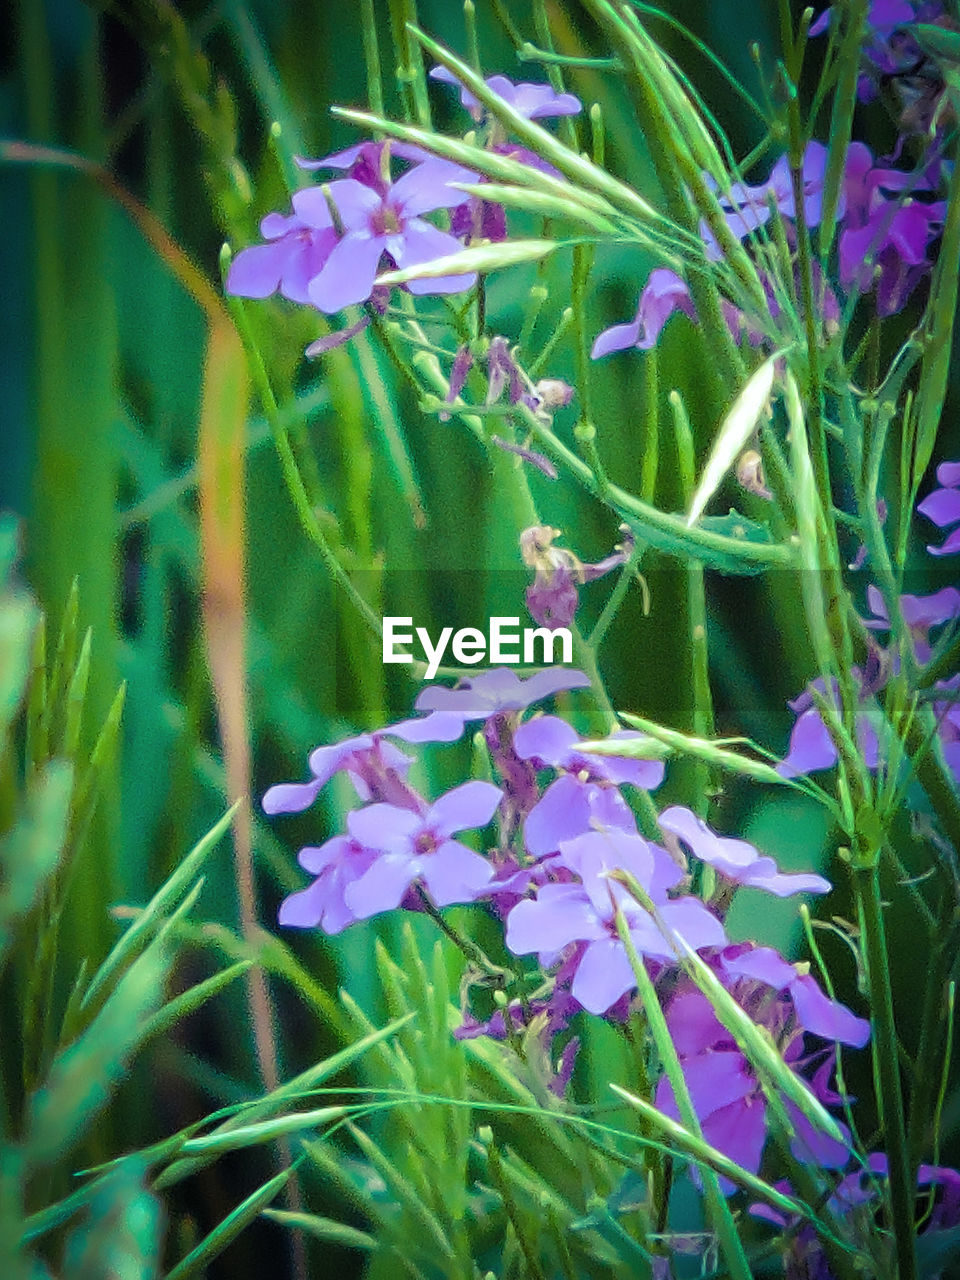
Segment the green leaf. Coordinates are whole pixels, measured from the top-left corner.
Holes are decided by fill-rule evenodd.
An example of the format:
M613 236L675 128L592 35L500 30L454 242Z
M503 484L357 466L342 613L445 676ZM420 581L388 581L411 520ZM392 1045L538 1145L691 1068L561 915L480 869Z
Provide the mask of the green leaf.
M169 960L159 944L155 944L140 957L119 982L92 1023L75 1042L56 1056L46 1082L33 1094L30 1104L25 1148L32 1165L50 1165L71 1148L106 1101L114 1085L121 1078L146 1029L151 1012L161 999Z
M92 632L89 628L85 633L78 658L67 688L64 701L63 730L61 742L54 750L68 759L74 759L79 743L83 712L90 669Z
M64 1252L64 1274L72 1280L101 1280L107 1276L131 1280L152 1280L158 1273L160 1263L163 1217L159 1201L150 1193L145 1184L146 1165L133 1155L121 1161L100 1184L90 1203L86 1222L73 1228L67 1239Z
M561 246L559 242L544 240L522 240L487 244L470 247L459 252L397 270L387 272L377 278L376 283L382 285L402 284L412 280L420 280L474 272L485 273L498 269L533 261L540 261Z
M0 589L6 589L14 565L19 557L20 549L19 524L13 516L7 513L0 513Z
M691 500L687 521L688 527L695 524L744 447L756 431L769 401L773 387L776 362L783 353L776 353L759 366L748 379L722 422L710 452L699 484Z
M216 1257L250 1224L277 1195L293 1171L293 1166L280 1172L248 1197L209 1233L199 1245L167 1273L166 1280L185 1280L189 1277L203 1273L210 1262Z
M29 911L43 887L58 865L67 831L74 774L72 766L65 761L52 761L30 780L26 793L23 812L16 824L0 841L0 955L6 949L17 920Z
M63 704L68 685L75 672L77 635L79 614L79 581L74 577L64 608L55 652L48 679L45 724L47 735L51 736L54 718L63 715Z
M25 1171L22 1153L10 1143L0 1146L0 1274L7 1280L34 1280L29 1259L23 1248L24 1196Z
M31 655L33 635L39 619L39 611L26 593L17 593L0 599L0 743L4 739L23 697L31 664Z
M250 960L241 960L213 975L209 978L194 985L174 999L166 1003L150 1020L144 1032L144 1038L150 1038L165 1033L183 1018L189 1015L218 994L237 978L250 969L254 962Z
M696 758L716 767L762 782L783 786L799 786L794 780L784 778L771 766L763 762L728 750L709 740L695 737L657 724L637 715L619 712L621 720L662 744L663 748ZM643 759L655 758L650 742L644 739L616 738L582 743L579 749L599 755Z
M219 1134L233 1131L240 1127L271 1117L282 1111L292 1102L306 1096L324 1081L347 1067L381 1041L393 1035L415 1015L409 1014L366 1036L300 1074L292 1080L280 1086L239 1113L223 1122L214 1133ZM159 1175L154 1184L158 1190L171 1186L189 1176L206 1161L198 1155L177 1160Z
M330 1219L302 1212L266 1209L263 1216L279 1224L305 1233L324 1242L367 1251L375 1251L378 1247L377 1239L367 1233L343 1223Z
M82 1008L88 1008L107 990L116 977L146 945L154 929L161 924L168 910L180 901L194 881L198 872L229 826L242 801L237 801L194 847L120 938L93 976L82 1002Z
M252 1125L248 1125L187 1140L181 1148L183 1156L216 1154L262 1144L308 1129L315 1129L341 1120L356 1108L340 1105L333 1105L311 1111L291 1114Z

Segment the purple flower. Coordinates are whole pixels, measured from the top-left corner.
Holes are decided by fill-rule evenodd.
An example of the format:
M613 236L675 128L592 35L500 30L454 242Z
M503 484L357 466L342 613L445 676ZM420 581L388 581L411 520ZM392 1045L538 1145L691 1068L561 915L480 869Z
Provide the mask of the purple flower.
M939 528L948 528L953 525L957 525L939 548L928 544L927 551L936 556L955 554L960 550L960 462L942 462L937 469L937 478L941 487L933 490L917 507L918 511L929 519Z
M255 298L265 298L278 291L294 303L310 304L309 284L321 271L337 242L337 234L327 209L325 222L320 214L309 224L295 214L288 216L274 212L267 214L260 223L261 235L271 243L249 247L240 251L232 261L225 286L227 293L236 296Z
M960 591L953 587L946 587L927 596L901 595L899 602L903 617L911 636L917 661L921 663L928 662L932 653L928 638L931 629L960 617ZM874 585L870 584L867 589L868 604L875 617L864 621L864 625L873 630L889 630L890 621L882 595Z
M345 890L368 870L379 856L375 851L366 849L351 836L339 835L333 837L320 847L304 847L297 858L302 866L317 877L307 888L289 895L281 904L278 919L281 925L301 928L320 927L329 935L337 934L360 917L346 904Z
M598 335L591 350L591 359L598 359L613 352L633 348L646 351L654 347L667 320L679 310L697 324L699 320L688 285L675 273L667 268L656 268L650 275L640 297L634 322L613 326ZM721 307L724 319L735 341L740 342L745 336L753 347L762 342L763 334L752 326L743 312L726 299L721 298ZM836 301L828 289L824 310L828 322L836 307ZM776 316L777 310L771 296L771 314Z
M767 222L771 216L771 200L785 217L795 220L796 210L792 176L788 158L785 154L775 163L766 182L753 186L743 183L734 183L728 192L716 192L729 229L741 240ZM805 221L808 227L818 226L821 220L823 187L828 152L824 145L812 139L806 147L802 164ZM700 228L701 235L708 247L708 257L718 261L722 255L718 245L706 222L702 222ZM708 177L708 185L716 189L716 181Z
M502 75L494 75L485 80L486 86L500 97L519 114L529 120L579 114L582 104L575 96L566 93L556 94L551 85L526 82L515 83ZM478 99L461 85L460 101L476 120L481 118L483 109ZM429 73L431 78L451 85L460 85L455 75L445 67L435 66Z
M540 768L547 766L596 781L603 781L616 785L629 784L648 790L654 790L662 783L665 771L662 761L607 757L578 752L576 748L581 739L572 726L558 717L543 714L521 725L514 734L514 747L519 759L531 760ZM612 740L641 740L646 736L636 731L624 730L611 735Z
M350 813L347 824L351 836L366 851L377 855L366 870L345 888L343 900L358 920L397 907L414 881L421 879L438 907L474 900L494 876L491 864L483 857L451 837L459 831L488 825L504 795L500 789L485 781L470 781L446 793L422 813L389 804L374 804Z
M680 806L672 806L659 814L659 824L663 831L683 842L696 857L715 868L722 876L736 884L759 888L779 897L786 897L799 892L824 893L831 891L831 884L821 876L811 873L788 874L780 872L772 858L760 855L756 848L746 841L718 836L694 812Z
M939 236L946 208L944 202L925 203L910 197L909 191L928 189L925 182L899 170L874 167L869 149L863 143L855 142L849 147L844 180L846 214L838 242L840 284L848 290L868 291L876 280L878 313L888 315L899 311L931 265L927 255L930 244Z
M758 1172L766 1139L766 1101L761 1086L731 1033L720 1023L707 997L684 980L678 987L665 1012L689 1092L706 1140L750 1172ZM803 984L804 975L772 951L738 943L710 961L733 996L755 1022L764 1027L780 1046L785 1061L797 1074L804 1065L802 1030L860 1045L869 1034L869 1025L835 1002L827 1000L811 978L807 977L816 995L810 999L810 987ZM792 1103L785 1103L796 1136L791 1145L797 1158L839 1168L849 1159L849 1136L842 1124L845 1141L840 1143L815 1129ZM656 1089L655 1104L666 1114L679 1119L679 1111L669 1081L663 1076ZM825 1103L837 1102L837 1095L827 1086L827 1066L806 1083L815 1097ZM721 1177L721 1185L727 1194L734 1190L733 1184Z
M636 315L632 323L613 326L599 334L591 349L591 359L598 359L611 353L635 347L641 350L649 350L655 345L666 322L675 311L681 311L696 323L697 315L687 284L669 268L658 268L652 271L641 294Z
M956 699L960 690L960 673L946 680L935 682L934 689L952 693L954 698L933 703L937 726L937 731L946 765L959 785L960 783L960 702Z
M564 774L554 780L528 814L524 826L524 843L529 854L535 858L541 858L557 851L561 844L593 828L611 828L636 833L636 823L631 810L615 787L587 781L574 774Z
M338 772L347 770L361 799L385 798L398 787L410 766L410 759L391 743L383 741L384 737L394 736L411 744L454 741L462 735L462 719L444 712L400 722L371 734L359 735L335 744L319 747L310 754L309 763L313 777L307 783L282 783L269 788L262 800L264 812L270 814L302 812L313 803L322 787Z
M407 171L383 193L352 178L339 179L322 187L305 188L293 196L294 211L307 226L324 226L330 221L329 199L335 207L344 232L318 274L309 282L309 300L323 312L332 313L370 298L382 256L386 255L397 268L424 263L458 252L462 246L454 237L425 221L420 215L437 209L455 207L468 197L447 184L452 181L471 181L476 175L451 163L433 158ZM414 294L461 292L475 283L475 273L408 282L407 288Z
M524 681L507 668L498 668L461 680L456 688L435 684L421 691L414 705L418 711L449 712L461 717L461 721L485 719L507 712L523 711L534 703L558 692L589 686L589 680L581 671L559 667L543 669Z
M888 36L895 27L917 20L913 4L908 0L872 0L867 17L867 26L876 36ZM811 26L809 32L810 36L816 36L824 32L832 22L833 6L824 11Z
M467 200L452 211L450 231L453 235L468 245L480 241L498 243L507 239L508 231L504 206L481 198L475 195L469 195ZM476 181L480 186L490 181L486 175L479 175Z
M960 1174L949 1168L920 1164L917 1173L917 1193L927 1188L940 1193L934 1197L929 1190L923 1196L917 1209L921 1212L919 1238L930 1262L937 1270L925 1269L924 1274L931 1280L940 1280L946 1273L937 1259L944 1261L949 1257L951 1240L960 1222ZM881 1210L887 1198L879 1181L888 1179L888 1161L885 1153L872 1153L862 1166L845 1175L837 1184L827 1203L831 1214L837 1219L851 1218L853 1228L860 1236L873 1225L865 1211L877 1212ZM779 1228L790 1227L790 1245L784 1259L786 1280L834 1280L821 1241L812 1225L789 1218L767 1204L751 1204L748 1211L754 1216L772 1222ZM787 1194L793 1194L790 1184L784 1181L776 1184L777 1189ZM936 1238L940 1232L950 1232L941 1242Z
M674 933L680 934L693 949L725 945L723 925L695 898L667 899L663 885L655 887L658 860L670 858L635 835L611 830L587 832L560 847L563 860L583 877L583 883L546 884L539 889L536 898L521 900L507 917L506 945L516 955L538 952L541 965L549 968L569 945L581 942L570 992L587 1011L602 1015L636 984L632 966L616 929L616 909L622 910L634 946L639 954L663 961L676 960ZM628 870L654 899L666 933L662 932L651 914L636 902L622 885L608 878L608 872L617 868Z
M870 1039L870 1022L856 1016L844 1005L827 997L808 971L808 967L790 964L771 948L746 945L730 949L720 958L723 969L730 979L747 978L757 980L780 992L789 992L797 1022L802 1029L825 1039L860 1048Z
M917 4L904 0L874 0L867 15L867 38L864 43L861 70L857 86L857 95L862 102L873 102L884 89L888 99L892 94L900 98L901 112L898 123L902 136L934 133L931 127L941 114L944 87L942 79L909 28L915 23L949 24L941 0L920 0ZM828 28L833 10L829 9L811 26L810 35L817 35ZM938 135L933 141L932 151L938 150L940 139ZM941 136L944 121L940 119L936 131Z
M791 778L833 767L837 761L837 750L808 688L796 698L787 703L798 716L791 733L787 755L777 767L777 771L783 778ZM857 716L857 742L868 768L875 771L879 760L879 743L876 731L865 713ZM811 686L826 695L826 683L819 677ZM835 706L840 706L835 680L832 684L832 700Z
M387 142L362 142L344 150L318 159L295 157L298 167L307 172L330 168L343 172L345 176L356 180L385 196L391 184L390 163L393 156L415 163L434 160L433 156L421 148L393 140Z

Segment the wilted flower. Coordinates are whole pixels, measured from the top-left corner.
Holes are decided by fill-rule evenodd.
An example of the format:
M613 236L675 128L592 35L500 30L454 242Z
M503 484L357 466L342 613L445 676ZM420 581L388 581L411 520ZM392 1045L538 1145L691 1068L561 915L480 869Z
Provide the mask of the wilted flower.
M520 534L521 555L525 564L535 570L534 583L527 588L525 596L530 615L541 625L552 629L571 626L579 601L578 586L603 576L626 563L633 546L633 536L627 526L621 526L622 541L611 555L594 564L584 563L569 549L552 545L562 531L546 526L533 526Z

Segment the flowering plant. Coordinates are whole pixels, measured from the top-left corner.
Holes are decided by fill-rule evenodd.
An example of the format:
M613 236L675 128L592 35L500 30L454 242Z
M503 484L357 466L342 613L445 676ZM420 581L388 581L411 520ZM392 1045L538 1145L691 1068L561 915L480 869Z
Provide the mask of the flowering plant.
M282 298L306 311L314 360L373 338L444 441L463 426L491 478L497 521L525 578L511 606L572 635L574 666L523 672L448 668L416 695L414 717L360 730L313 750L308 781L272 785L262 800L267 815L316 813L326 787L343 785L298 860L312 879L284 897L279 925L345 937L384 924L381 982L399 991L393 912L413 923L403 947L432 1008L431 1065L412 1032L383 1062L400 1073L408 1104L471 1108L442 1156L442 1129L397 1120L418 1155L401 1168L367 1133L353 1139L389 1192L361 1197L381 1241L420 1274L468 1274L478 1250L493 1274L616 1274L687 1275L695 1265L744 1280L775 1255L790 1277L950 1275L960 1217L957 1174L941 1161L960 891L960 716L956 706L959 591L936 574L957 550L959 464L947 457L943 421L960 265L960 179L956 162L958 28L946 5L856 1L795 19L783 4L778 58L758 50L763 138L742 160L719 120L655 37L658 16L646 6L583 0L610 51L605 61L557 53L540 4L537 49L504 17L521 55L542 65L545 81L482 74L477 47L462 59L410 23L399 36L406 109L401 120L383 111L378 58L367 48L371 111L336 110L364 139L319 161L300 158L290 212L265 214L260 242L237 248L225 274L232 298ZM799 676L788 743L723 738L719 727L743 731L736 679L717 698L723 626L715 592L759 578L790 620ZM682 584L682 606L665 615L672 700L611 698L602 643L636 596L655 611L662 565ZM641 187L607 164L602 106L583 107L601 69L623 77L654 180ZM378 617L325 537L279 417L246 310L237 305L303 527L374 630ZM906 911L930 948L917 1025L905 1033L889 922ZM786 870L745 820L768 804L818 813L822 834ZM583 490L607 519L601 559L580 560L587 538L565 512L564 487ZM593 324L606 254L637 304L633 319ZM597 388L616 361L642 370L642 409L605 402ZM418 950L426 922L440 932L460 993L455 1017L444 976L427 977ZM704 353L700 384L659 397L656 383L677 376L680 339ZM772 899L798 905L804 943L764 936ZM496 304L496 288L537 264L521 318ZM859 136L884 97L893 100L888 155ZM559 300L540 283L563 256L570 296ZM650 640L637 614L619 641L637 655ZM430 1221L431 1243L413 1244L401 1224ZM452 1181L441 1189L424 1164L438 1160ZM927 519L947 536L923 551ZM533 1127L553 1145L538 1156L529 1143ZM431 100L452 126L433 129ZM578 620L604 598L591 629ZM550 1224L531 1222L531 1196ZM855 966L830 949L841 939Z

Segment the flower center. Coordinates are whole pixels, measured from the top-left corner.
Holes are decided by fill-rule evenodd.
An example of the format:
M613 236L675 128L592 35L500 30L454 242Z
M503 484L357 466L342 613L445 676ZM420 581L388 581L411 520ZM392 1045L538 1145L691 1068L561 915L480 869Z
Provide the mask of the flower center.
M389 235L401 232L402 226L398 211L384 203L372 216L372 229L376 235Z
M432 832L426 831L419 833L415 840L415 849L418 854L433 854L439 847L440 843L436 838Z

